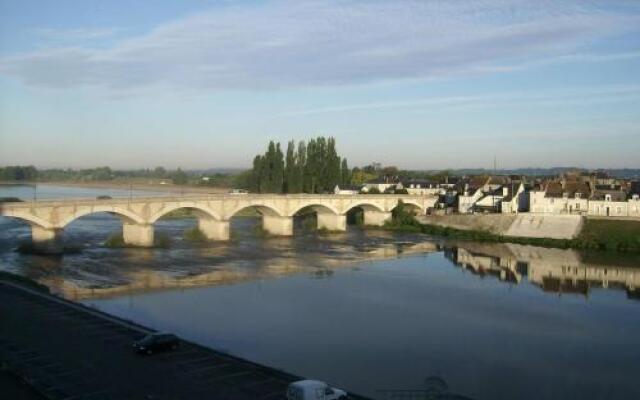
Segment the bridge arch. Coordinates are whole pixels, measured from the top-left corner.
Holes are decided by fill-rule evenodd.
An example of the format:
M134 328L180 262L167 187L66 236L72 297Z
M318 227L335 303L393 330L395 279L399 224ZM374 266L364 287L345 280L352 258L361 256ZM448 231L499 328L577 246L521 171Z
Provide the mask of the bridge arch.
M240 212L246 209L256 209L260 214L264 216L275 217L284 217L285 215L282 211L271 205L260 202L255 203L250 203L242 204L238 206L233 209L226 215L226 219L229 219L235 216Z
M330 204L322 204L314 202L310 202L306 204L303 204L292 211L291 213L292 217L301 211L306 208L314 211L318 214L325 214L342 215L335 207Z
M7 213L2 216L10 218L29 224L27 225L38 227L38 228L49 229L53 228L53 226L45 220L35 215L28 213L11 212L13 213Z
M157 212L149 219L149 223L153 224L164 216L174 211L182 209L187 209L195 211L195 216L199 218L211 218L218 221L223 219L220 214L209 208L199 205L195 203L189 204L177 204L162 208L162 209Z
M123 208L110 206L95 206L87 209L81 209L62 219L58 223L56 227L63 228L75 220L87 215L98 213L108 213L120 217L125 223L132 224L144 224L144 219L137 214L129 210Z
M361 208L365 211L386 212L383 206L376 204L372 202L362 201L358 201L360 202L355 202L347 205L343 211L343 215L347 213L355 208Z

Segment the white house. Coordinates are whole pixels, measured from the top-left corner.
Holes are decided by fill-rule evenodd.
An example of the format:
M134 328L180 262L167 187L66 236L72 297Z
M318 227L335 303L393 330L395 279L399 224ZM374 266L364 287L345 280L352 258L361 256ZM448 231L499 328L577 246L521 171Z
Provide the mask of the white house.
M391 188L396 189L401 189L403 188L401 183L391 181L391 180L379 178L365 183L362 188L362 192L368 192L373 189L377 189L380 193L384 193L386 190Z
M445 195L447 192L447 188L443 186L436 182L429 181L423 180L410 180L402 183L402 187L406 190L408 194L415 195Z
M619 186L614 189L597 189L592 192L589 184L585 182L549 182L540 190L530 191L530 211L534 213L561 214L574 214L591 216L628 217L640 217L640 205L639 194L632 192L631 196Z
M589 184L575 181L563 183L559 182L548 182L539 190L532 190L529 194L529 211L535 213L564 214L586 214L588 211L589 198L591 195L591 190Z
M528 210L529 203L528 205L527 193L523 182L519 182L519 183L507 186L502 188L507 190L507 195L501 200L500 208L502 213L516 213Z
M353 195L358 194L361 192L362 186L356 185L336 185L334 189L334 194L341 195Z

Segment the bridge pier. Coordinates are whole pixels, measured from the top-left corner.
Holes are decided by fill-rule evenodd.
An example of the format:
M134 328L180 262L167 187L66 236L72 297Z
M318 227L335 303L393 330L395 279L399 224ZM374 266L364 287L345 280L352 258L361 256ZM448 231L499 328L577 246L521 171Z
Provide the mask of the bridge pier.
M198 218L198 227L201 232L205 235L207 239L212 240L219 240L221 241L228 240L230 236L230 224L228 220L224 221L220 220L216 220L212 218Z
M61 237L62 229L56 228L45 228L35 225L31 225L32 241L35 251L46 253L61 253L64 248Z
M154 243L154 229L152 224L146 224L124 223L123 226L123 237L124 243L131 246L146 247L152 247Z
M383 212L375 210L364 210L364 224L374 226L383 226L386 221L391 220L392 216L392 212Z
M347 221L346 215L338 215L326 213L317 213L317 229L325 229L331 231L346 231Z
M262 219L263 221L263 229L269 233L273 235L282 236L293 236L293 217L284 217L267 215L263 215Z

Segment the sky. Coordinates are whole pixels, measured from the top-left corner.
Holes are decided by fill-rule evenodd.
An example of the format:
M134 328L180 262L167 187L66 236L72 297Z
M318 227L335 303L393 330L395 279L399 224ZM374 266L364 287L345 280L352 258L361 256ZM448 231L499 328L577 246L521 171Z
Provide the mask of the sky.
M305 140L320 135L336 137L339 152L354 166L377 162L409 169L492 168L495 157L500 168L572 166L587 168L640 168L640 0L475 0L358 1L322 0L297 1L113 0L0 0L0 165L77 168L107 165L113 168L246 168L269 141Z

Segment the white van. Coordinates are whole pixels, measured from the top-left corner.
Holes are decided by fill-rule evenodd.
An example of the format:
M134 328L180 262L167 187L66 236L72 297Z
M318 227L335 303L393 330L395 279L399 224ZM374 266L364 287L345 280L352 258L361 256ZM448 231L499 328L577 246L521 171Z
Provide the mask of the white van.
M344 400L348 399L347 393L345 391L331 387L324 382L315 380L301 380L290 384L287 389L287 400Z

